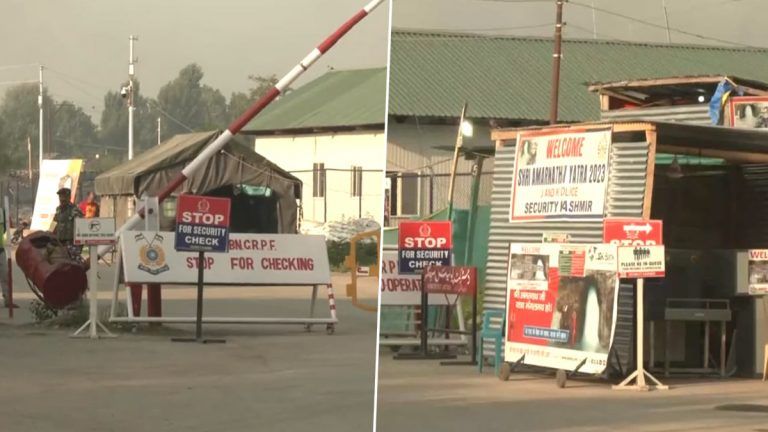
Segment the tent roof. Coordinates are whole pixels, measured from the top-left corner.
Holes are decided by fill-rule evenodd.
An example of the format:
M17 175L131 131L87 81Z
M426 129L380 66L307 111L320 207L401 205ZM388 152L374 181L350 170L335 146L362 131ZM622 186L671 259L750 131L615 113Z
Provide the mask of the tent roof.
M221 131L200 132L176 135L159 145L140 154L133 159L125 162L107 171L96 177L95 182L96 193L102 195L136 194L137 178L170 168L183 166L200 153L205 146L221 134ZM283 177L300 184L300 180L256 152L235 138L226 145L222 151L242 159L255 166L266 166Z

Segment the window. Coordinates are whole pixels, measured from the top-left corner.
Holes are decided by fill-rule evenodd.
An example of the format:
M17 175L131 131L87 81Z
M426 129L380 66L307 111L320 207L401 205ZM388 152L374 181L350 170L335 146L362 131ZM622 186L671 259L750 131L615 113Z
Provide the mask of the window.
M326 186L326 173L324 163L313 163L313 197L321 198L325 196Z
M352 166L351 173L351 185L350 189L352 197L362 197L362 186L363 168L359 166Z
M420 175L417 173L403 173L391 172L387 174L389 186L389 192L390 211L392 216L414 216L420 214L420 207L419 203L420 195Z

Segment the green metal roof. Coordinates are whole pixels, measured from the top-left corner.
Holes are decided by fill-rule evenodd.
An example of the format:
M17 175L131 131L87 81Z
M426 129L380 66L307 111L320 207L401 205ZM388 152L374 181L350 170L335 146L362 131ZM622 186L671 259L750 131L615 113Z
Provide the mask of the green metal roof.
M402 30L392 32L389 115L458 117L464 100L469 102L468 117L541 121L548 119L553 45L552 38L495 36ZM768 49L733 48L692 45L638 43L611 41L565 39L563 47L559 119L565 122L599 120L599 103L596 94L588 92L586 84L632 79L715 74L732 75L768 82Z
M384 129L386 92L386 67L369 69L332 71L290 92L276 101L243 128L243 133L258 133L308 129L335 129L374 126Z

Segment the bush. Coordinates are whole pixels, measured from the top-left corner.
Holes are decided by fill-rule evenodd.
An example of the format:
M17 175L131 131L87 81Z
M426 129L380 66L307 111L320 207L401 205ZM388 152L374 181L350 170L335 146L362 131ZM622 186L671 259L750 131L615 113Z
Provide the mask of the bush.
M351 270L346 268L344 261L350 252L350 243L347 241L343 242L333 241L326 242L330 266L335 270ZM379 246L377 242L358 242L357 247L357 259L358 265L369 266L377 263L377 258Z

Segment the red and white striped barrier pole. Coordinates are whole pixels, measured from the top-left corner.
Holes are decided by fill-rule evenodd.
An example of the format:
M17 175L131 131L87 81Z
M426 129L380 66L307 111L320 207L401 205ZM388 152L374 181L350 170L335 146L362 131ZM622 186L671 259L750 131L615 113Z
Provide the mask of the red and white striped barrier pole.
M344 23L306 56L264 95L228 126L224 132L189 163L158 195L158 201L162 202L212 157L217 153L249 122L280 95L284 90L307 70L357 24L361 21L385 0L371 0L367 5ZM142 207L116 231L116 236L137 226L144 217L144 208ZM102 257L111 251L112 246L101 246L99 250L99 257Z
M10 319L14 319L14 313L13 290L13 263L11 257L7 258L8 278L8 288L7 286L8 294L7 300L8 304L8 314Z

